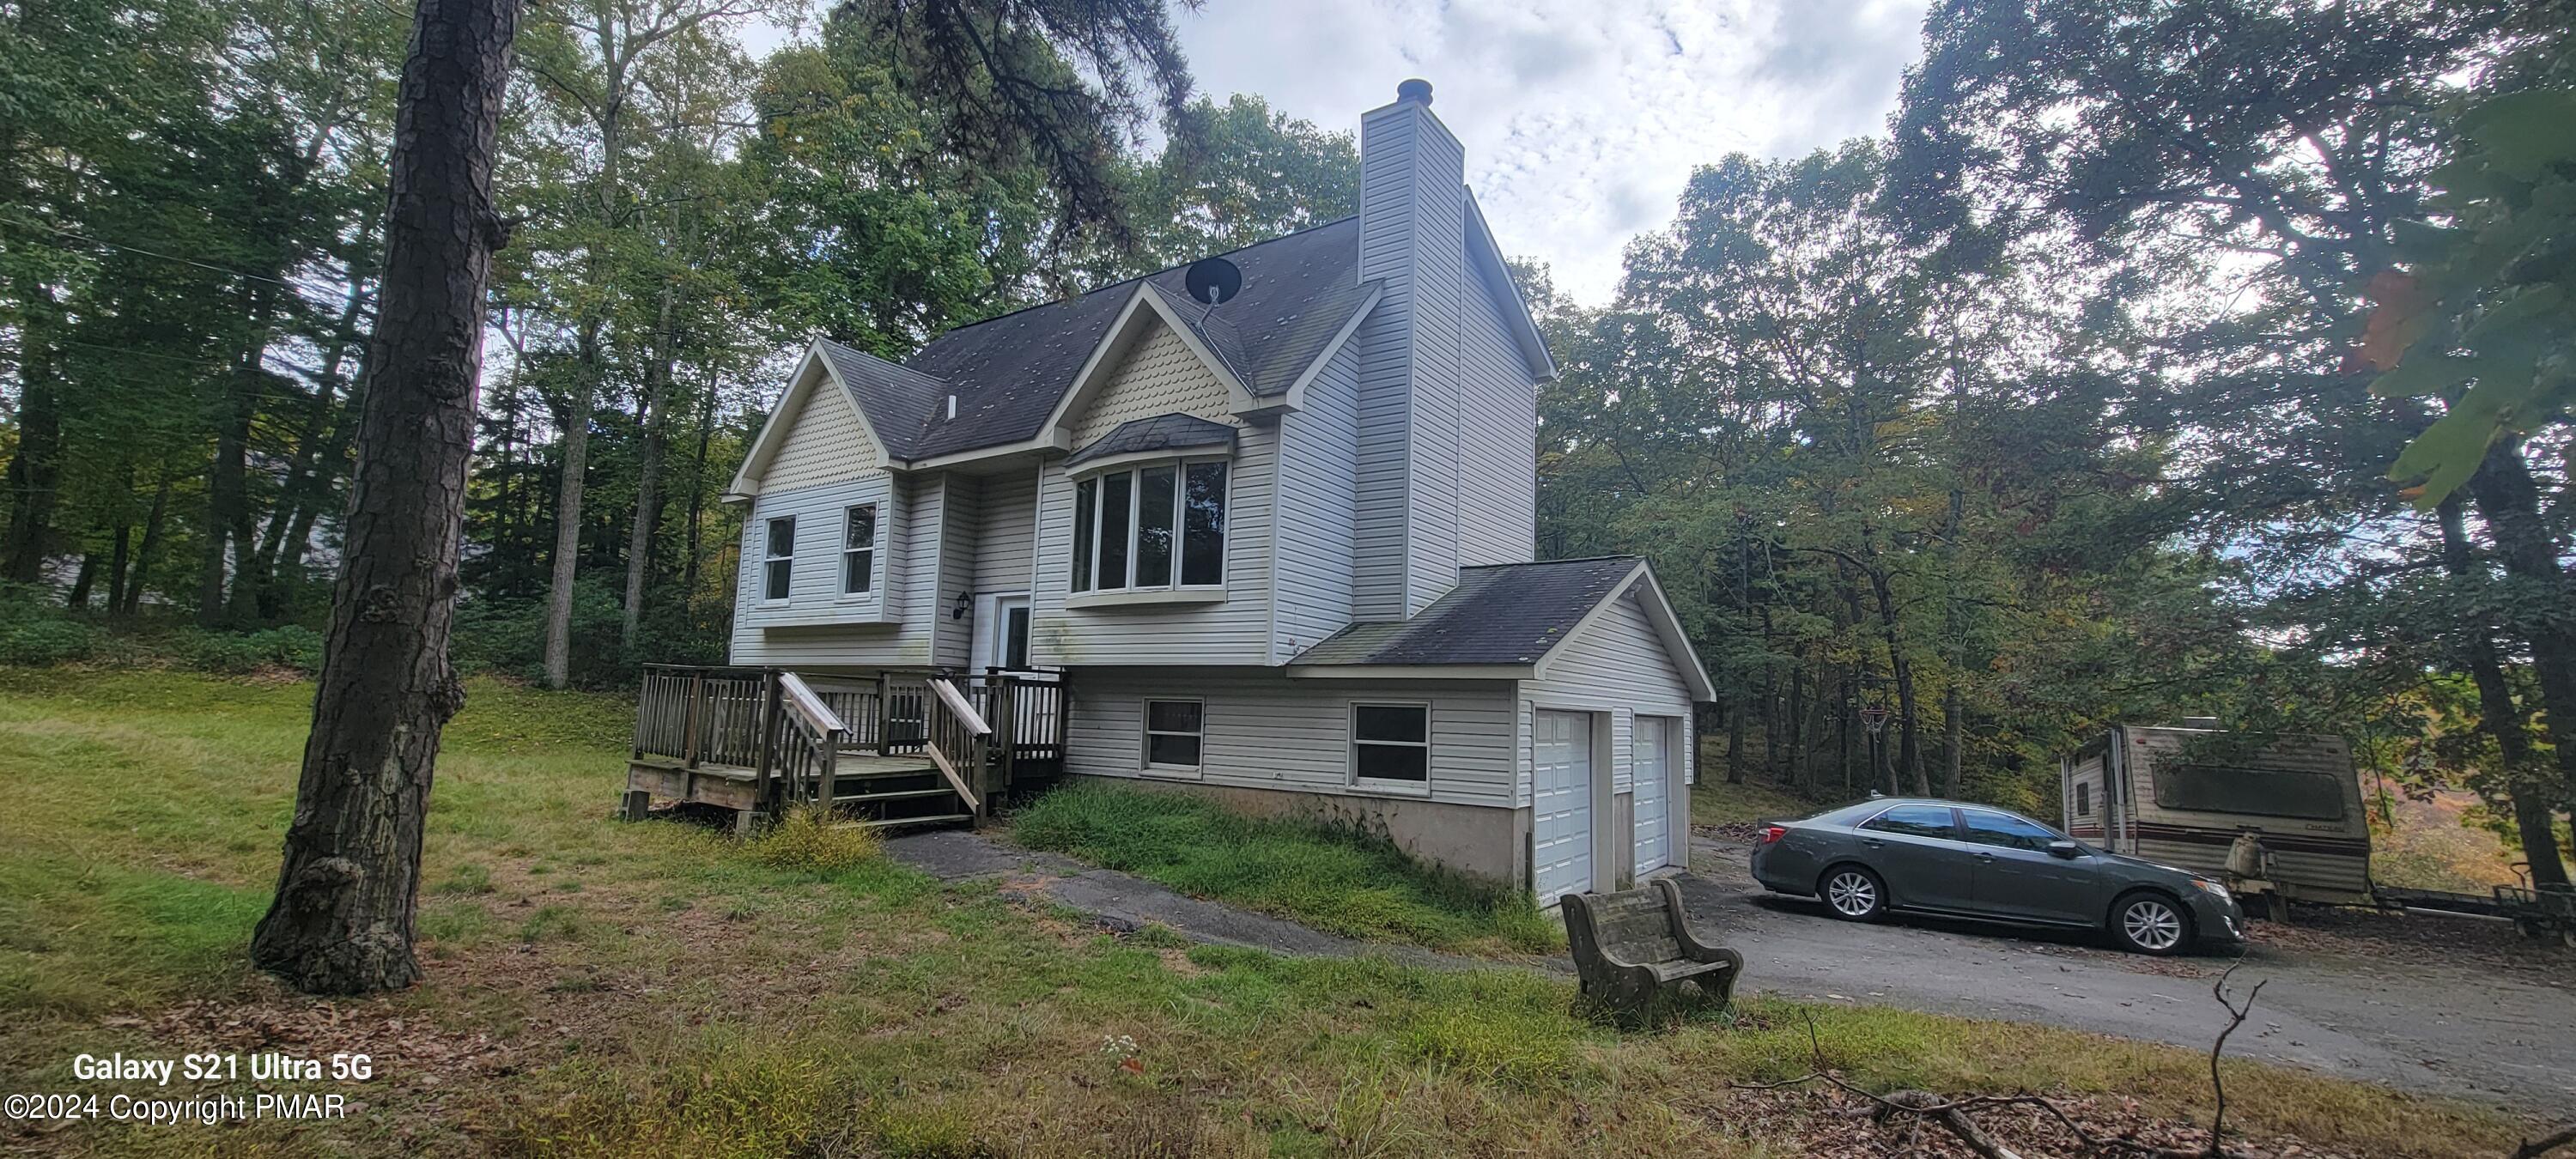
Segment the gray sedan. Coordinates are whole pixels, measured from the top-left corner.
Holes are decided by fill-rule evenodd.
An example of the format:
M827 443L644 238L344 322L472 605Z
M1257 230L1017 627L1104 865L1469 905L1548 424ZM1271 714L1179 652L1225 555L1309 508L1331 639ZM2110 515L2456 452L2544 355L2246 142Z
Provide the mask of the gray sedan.
M2094 849L2034 820L1996 808L1941 800L1881 798L1844 806L1800 820L1763 824L1751 857L1752 874L1765 888L1784 894L1821 897L1834 917L1871 921L1890 911L2105 932L2115 944L2143 954L2175 954L2200 941L2240 945L2246 936L2243 915L2225 885L2194 873Z

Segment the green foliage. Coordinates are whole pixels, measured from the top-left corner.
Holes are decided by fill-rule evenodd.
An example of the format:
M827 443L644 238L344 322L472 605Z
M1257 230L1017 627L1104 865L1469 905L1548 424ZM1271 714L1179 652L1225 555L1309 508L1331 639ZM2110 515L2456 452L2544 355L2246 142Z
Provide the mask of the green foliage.
M1190 797L1080 782L1052 791L1013 815L1013 840L1146 877L1185 892L1249 906L1353 937L1400 941L1441 948L1491 947L1526 953L1547 952L1562 944L1562 927L1516 890L1416 861L1384 837L1348 825L1308 819L1254 819Z
M2576 133L2576 88L2528 89L2486 99L2459 116L2454 157L2425 176L2438 191L2429 202L2444 224L2412 222L2400 236L2398 256L2412 272L2384 274L2372 284L2377 305L2365 337L2362 356L2385 369L2373 391L2395 397L2434 395L2447 400L2445 412L2411 442L2389 470L2389 478L2418 483L2411 491L2419 507L2428 511L2474 474L2498 436L2528 435L2565 418L2576 401Z
M876 828L844 822L827 809L815 806L792 807L774 824L745 844L744 855L754 862L769 868L823 876L838 874L872 862L883 856L883 839Z
M198 670L221 674L243 674L267 668L285 668L309 674L320 670L324 640L319 632L299 626L291 625L243 633L184 630L170 638L169 646L180 663Z

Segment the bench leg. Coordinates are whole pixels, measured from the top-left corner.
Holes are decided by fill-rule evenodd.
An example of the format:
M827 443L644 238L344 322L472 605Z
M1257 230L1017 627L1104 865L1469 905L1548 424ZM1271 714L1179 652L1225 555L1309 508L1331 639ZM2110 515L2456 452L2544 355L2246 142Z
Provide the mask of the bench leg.
M622 815L624 820L632 822L645 820L649 812L650 793L640 790L630 790L623 794Z

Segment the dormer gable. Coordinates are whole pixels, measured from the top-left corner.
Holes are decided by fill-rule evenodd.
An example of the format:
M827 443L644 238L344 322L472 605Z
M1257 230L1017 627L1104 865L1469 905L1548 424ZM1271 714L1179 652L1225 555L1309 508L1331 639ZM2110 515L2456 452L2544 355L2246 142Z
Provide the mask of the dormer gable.
M1244 415L1258 412L1266 405L1246 385L1224 348L1229 343L1224 330L1198 324L1184 312L1189 306L1149 283L1138 283L1125 306L1072 382L1039 437L1063 449L1079 450L1128 421L1173 413L1240 425Z
M883 444L859 404L817 342L799 361L787 390L762 427L725 494L727 499L738 501L760 495L851 480L884 469L888 463Z

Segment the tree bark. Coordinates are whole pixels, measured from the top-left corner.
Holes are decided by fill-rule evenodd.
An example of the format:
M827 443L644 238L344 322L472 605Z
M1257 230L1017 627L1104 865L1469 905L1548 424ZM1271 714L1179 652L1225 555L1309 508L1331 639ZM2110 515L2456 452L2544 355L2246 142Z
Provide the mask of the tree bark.
M2518 442L2507 441L2495 446L2469 482L2469 489L2495 543L2500 564L2515 591L2505 602L2504 625L2526 642L2541 695L2542 716L2558 767L2560 800L2576 797L2576 622L2570 605L2576 596L2559 561L2559 545L2539 511L2538 492Z
M133 571L126 585L122 604L112 610L122 616L130 617L136 614L159 553L166 523L168 504L174 481L166 464L160 467L160 477L153 500L147 512L142 535L136 550Z
M2490 624L2481 609L2466 620L2462 648L2479 699L2481 724L2497 744L2506 779L2509 803L2534 883L2564 884L2568 881L2556 839L2549 783L2533 784L2534 764L2524 713L2513 698ZM2477 574L2459 495L2453 494L2438 508L2445 570L2456 582L2471 583Z
M448 660L487 284L493 252L507 232L489 201L494 147L520 5L518 0L420 0L399 94L379 323L373 336L346 534L313 718L275 900L252 938L253 962L307 992L349 994L405 987L421 976L412 945L423 826L442 726L463 703L462 687Z
M656 353L648 368L639 414L640 455L636 502L631 524L620 639L622 658L634 660L653 543L661 511L661 489L665 450L665 432L674 357L670 326L677 293L667 283L661 292L654 343Z
M543 665L544 681L549 688L562 689L569 683L570 625L579 548L590 417L596 398L596 331L586 331L582 340L584 363L593 368L580 379L566 424L557 504L556 539L551 565Z
M11 497L6 545L0 545L0 555L5 555L5 579L21 583L39 583L53 536L52 519L57 503L62 451L61 381L55 365L51 328L55 322L51 292L31 277L22 279L14 294L24 306L20 323L18 443L6 469L5 488Z

